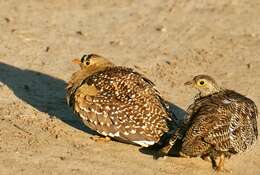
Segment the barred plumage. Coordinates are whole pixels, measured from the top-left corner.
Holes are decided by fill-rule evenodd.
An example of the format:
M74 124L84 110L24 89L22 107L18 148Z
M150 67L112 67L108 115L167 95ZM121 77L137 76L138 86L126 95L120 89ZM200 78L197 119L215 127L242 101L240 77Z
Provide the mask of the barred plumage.
M211 157L213 168L217 170L223 170L225 157L229 158L231 155L245 151L255 142L258 136L257 123L257 118L258 112L255 103L248 98L234 91L222 88L218 86L214 79L206 75L198 75L191 81L184 84L191 85L197 89L199 93L195 98L194 103L190 105L187 111L188 113L188 117L186 121L176 134L182 139L182 146L180 154L191 157L201 156L202 158ZM216 163L217 158L220 158L219 164ZM172 138L175 140L176 136Z
M119 140L134 143L146 147L152 145L158 141L162 135L169 130L168 124L172 122L171 114L167 112L164 100L160 97L159 93L155 88L152 82L138 73L129 68L116 66L103 57L94 54L90 54L82 57L81 61L78 61L82 69L75 73L74 73L67 87L67 96L68 104L73 108L75 113L79 116L88 127L96 131L102 135L112 137Z
M225 90L207 97L196 99L193 105L189 109L189 111L192 111L191 116L191 120L190 127L184 139L183 147L182 148L182 152L191 156L196 156L200 155L203 151L200 146L192 143L202 140L206 141L204 142L214 144L216 150L225 151L238 152L245 151L256 139L258 134L257 133L256 117L257 113L256 108L253 102L249 99L233 91L229 90ZM205 152L209 149L205 148ZM212 146L209 144L207 144L207 146ZM196 149L198 146L198 150Z

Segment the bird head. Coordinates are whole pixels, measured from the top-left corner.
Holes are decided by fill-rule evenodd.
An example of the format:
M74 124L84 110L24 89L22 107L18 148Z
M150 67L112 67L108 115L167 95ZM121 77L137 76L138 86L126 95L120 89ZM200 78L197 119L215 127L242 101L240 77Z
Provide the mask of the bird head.
M76 64L79 64L80 65L81 69L86 69L95 67L108 66L109 66L113 65L110 61L103 57L95 54L86 54L84 55L83 55L81 59L74 59L72 62Z
M222 90L223 89L219 86L218 85L214 79L207 75L196 75L192 80L185 83L183 84L186 85L190 85L197 89L199 92L199 96L202 97L210 95L218 92Z

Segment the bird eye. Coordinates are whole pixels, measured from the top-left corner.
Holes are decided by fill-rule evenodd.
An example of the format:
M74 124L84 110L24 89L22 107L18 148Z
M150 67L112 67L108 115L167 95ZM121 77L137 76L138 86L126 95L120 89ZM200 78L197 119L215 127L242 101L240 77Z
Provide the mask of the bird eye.
M90 61L86 61L85 63L86 65L90 65Z
M205 83L203 80L199 82L200 85L204 85Z

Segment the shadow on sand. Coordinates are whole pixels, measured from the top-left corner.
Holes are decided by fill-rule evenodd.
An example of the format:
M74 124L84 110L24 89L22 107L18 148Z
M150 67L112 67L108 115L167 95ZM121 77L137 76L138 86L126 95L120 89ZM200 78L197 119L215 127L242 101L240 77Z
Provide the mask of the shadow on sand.
M48 114L52 117L52 116L56 117L73 127L88 133L91 134L96 134L95 132L84 126L84 125L78 118L74 116L72 112L67 105L65 99L65 90L66 82L60 79L35 71L24 69L22 69L0 62L0 81L8 86L14 93L18 97L38 110L44 112Z

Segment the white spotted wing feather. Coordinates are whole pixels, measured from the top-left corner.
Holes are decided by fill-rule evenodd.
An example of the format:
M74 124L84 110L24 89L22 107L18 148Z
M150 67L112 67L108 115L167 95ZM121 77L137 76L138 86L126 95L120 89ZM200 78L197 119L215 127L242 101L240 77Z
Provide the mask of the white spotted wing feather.
M115 137L121 140L138 144L145 147L153 144L158 141L161 135L168 131L167 123L171 120L168 113L165 108L162 100L151 82L131 69L119 67L112 67L100 72L98 72L86 78L76 89L74 93L70 93L69 100L74 105L74 109L87 126L105 136Z

